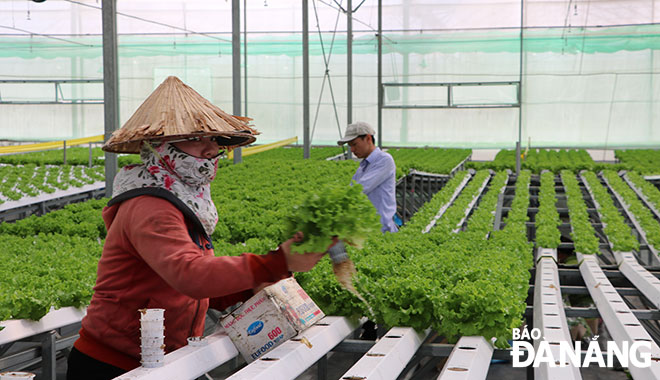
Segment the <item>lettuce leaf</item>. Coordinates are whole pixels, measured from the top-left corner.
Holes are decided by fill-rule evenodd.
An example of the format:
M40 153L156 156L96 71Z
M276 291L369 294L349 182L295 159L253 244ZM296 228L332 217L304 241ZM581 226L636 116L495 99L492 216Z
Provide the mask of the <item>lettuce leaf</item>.
M297 253L312 252L324 252L332 242L332 237L335 236L349 244L361 248L369 235L379 232L381 228L380 219L378 213L365 194L362 193L362 185L353 182L351 186L339 185L330 186L308 194L301 204L294 206L292 212L286 217L288 236L292 236L296 231L302 231L304 235L304 242L292 245L292 251Z

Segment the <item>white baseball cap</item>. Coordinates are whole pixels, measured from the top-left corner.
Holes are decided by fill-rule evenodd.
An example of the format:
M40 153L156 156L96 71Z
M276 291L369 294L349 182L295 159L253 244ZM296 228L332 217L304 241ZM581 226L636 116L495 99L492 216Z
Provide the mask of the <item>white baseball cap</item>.
M337 143L338 145L342 145L360 136L367 135L375 135L375 131L371 125L365 122L359 121L348 125L343 139L338 140Z

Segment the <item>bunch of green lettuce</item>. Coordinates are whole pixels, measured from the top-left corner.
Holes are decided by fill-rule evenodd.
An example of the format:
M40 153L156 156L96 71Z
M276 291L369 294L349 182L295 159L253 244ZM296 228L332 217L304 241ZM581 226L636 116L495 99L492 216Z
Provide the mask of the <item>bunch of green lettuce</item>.
M331 245L333 235L349 244L361 248L369 235L379 231L381 227L378 213L365 194L362 193L362 185L353 182L352 186L338 185L327 187L306 196L302 203L293 207L292 213L286 217L288 236L292 236L296 231L302 231L304 235L303 242L292 245L292 252L324 252Z

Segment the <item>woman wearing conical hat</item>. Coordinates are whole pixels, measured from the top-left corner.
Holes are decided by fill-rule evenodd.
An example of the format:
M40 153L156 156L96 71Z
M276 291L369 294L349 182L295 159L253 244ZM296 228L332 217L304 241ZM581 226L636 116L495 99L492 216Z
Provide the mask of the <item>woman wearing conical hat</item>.
M144 164L124 167L115 177L112 198L102 212L108 232L99 264L96 284L91 302L83 319L80 334L69 357L67 379L110 379L140 366L140 326L138 310L146 308L164 308L165 351L169 352L185 345L189 336L202 336L206 312L209 306L220 310L251 297L256 289L289 276L293 272L310 270L322 257L323 253L291 254L290 247L295 238L287 240L274 251L264 255L244 254L239 257L215 257L210 237L218 220L217 210L210 197L210 184L216 174L220 150L245 145L254 141L257 131L248 126L249 119L232 116L222 111L175 77L169 77L145 101L121 129L117 130L102 148L110 152L139 153Z

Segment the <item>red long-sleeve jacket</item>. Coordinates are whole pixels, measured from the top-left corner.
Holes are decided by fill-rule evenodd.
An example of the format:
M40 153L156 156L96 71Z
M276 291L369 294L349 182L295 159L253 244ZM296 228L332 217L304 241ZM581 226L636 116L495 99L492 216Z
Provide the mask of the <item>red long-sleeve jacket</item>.
M283 252L278 250L265 255L244 254L238 257L215 257L211 245L200 236L201 244L194 242L190 233L192 222L168 200L152 196L142 195L105 208L103 216L108 232L98 268L95 291L82 323L79 339L74 344L78 350L96 359L126 370L139 366L140 350L139 308L165 308L165 335L166 353L186 345L187 337L202 335L208 305L221 310L252 295L252 289L265 282L275 282L290 275Z

